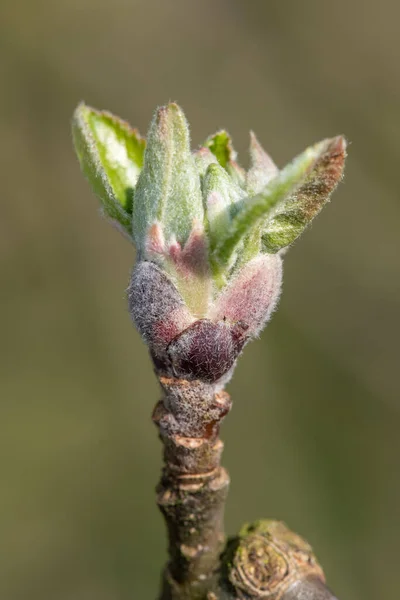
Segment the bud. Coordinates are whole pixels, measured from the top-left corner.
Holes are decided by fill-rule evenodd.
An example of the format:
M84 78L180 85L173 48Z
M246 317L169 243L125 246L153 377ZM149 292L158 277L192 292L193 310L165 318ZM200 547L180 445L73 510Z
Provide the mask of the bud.
M232 539L223 558L223 569L228 571L227 575L235 593L235 598L244 599L251 599L268 598L272 600L285 600L301 598L305 600L335 600L333 596L325 586L325 576L308 542L295 533L289 530L283 522L268 520L261 520L244 526L237 537Z
M83 170L101 201L106 214L119 224L137 247L138 259L128 291L129 307L135 324L149 348L158 370L167 376L213 384L227 381L245 343L256 336L271 316L279 298L282 276L282 260L280 251L295 241L328 200L343 173L346 143L341 136L311 146L280 171L252 133L250 141L250 168L247 173L239 166L230 136L222 130L209 137L201 148L192 153L190 149L189 128L182 110L173 102L155 111L146 142L126 123L109 113L96 111L84 105L77 107L73 121L75 147Z
M146 261L139 261L134 269L128 291L128 297L129 309L133 320L139 332L151 350L154 356L163 361L167 359L166 350L169 344L175 337L192 324L195 320L189 311L178 291L170 279L156 264Z
M204 318L195 322L172 341L169 345L167 351L170 358L174 376L190 380L199 380L209 383L215 383L229 373L242 349L246 340L247 324L239 322L234 324L224 321L214 322Z
M190 380L196 379L209 383L215 383L231 370L247 339L247 324L239 322L232 323L225 319L214 321L207 319L196 320L188 310L181 296L171 280L158 266L151 262L141 261L135 266L128 291L129 308L136 327L149 347L154 358L165 375Z
M225 318L228 322L235 323L240 322L246 324L247 339L253 338L258 334L269 319L278 301L281 289L282 277L282 259L277 255L262 254L249 262L236 274L221 293L210 311L210 318L217 321Z
M181 295L169 276L153 263L146 261L139 262L134 270L128 291L129 307L134 323L156 359L164 374L183 379L215 383L222 379L227 379L245 344L259 332L270 316L277 302L280 292L282 272L281 259L278 255L261 255L246 265L230 282L210 307L206 318L198 319L189 311Z

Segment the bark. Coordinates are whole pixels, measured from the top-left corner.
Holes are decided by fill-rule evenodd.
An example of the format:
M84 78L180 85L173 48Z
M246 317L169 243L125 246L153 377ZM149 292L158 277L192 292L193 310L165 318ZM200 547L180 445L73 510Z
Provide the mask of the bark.
M229 395L223 391L217 391L213 385L201 382L159 377L164 396L154 410L153 419L159 430L164 449L164 466L157 490L157 502L167 524L169 560L164 572L160 600L204 600L211 591L216 589L221 553L225 543L223 520L225 503L229 485L228 473L219 465L224 443L219 438L220 423L231 407Z

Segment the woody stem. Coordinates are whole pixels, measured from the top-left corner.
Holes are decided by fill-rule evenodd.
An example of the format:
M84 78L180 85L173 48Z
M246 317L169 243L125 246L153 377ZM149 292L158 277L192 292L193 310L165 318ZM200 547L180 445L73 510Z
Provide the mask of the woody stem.
M215 390L214 386L202 382L160 377L160 383L164 393L162 400L155 407L153 419L159 430L164 449L164 465L160 482L157 489L157 502L167 524L169 559L164 571L163 584L159 600L203 600L214 597L208 595L216 586L220 556L225 540L223 521L225 503L228 491L229 479L227 472L220 465L223 444L219 437L220 422L229 411L231 402L227 393Z

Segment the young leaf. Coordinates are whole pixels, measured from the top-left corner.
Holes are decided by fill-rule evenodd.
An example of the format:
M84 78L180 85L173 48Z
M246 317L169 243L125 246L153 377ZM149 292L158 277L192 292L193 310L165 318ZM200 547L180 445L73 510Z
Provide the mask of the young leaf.
M150 126L144 160L144 166L137 183L133 213L133 231L137 246L144 250L149 227L156 222L160 224L167 241L173 238L183 247L193 227L194 221L203 222L204 216L200 186L200 180L193 156L190 151L189 129L183 112L174 102L157 110Z
M213 257L223 271L229 263L232 254L239 243L246 237L253 240L251 235L254 230L265 224L275 207L289 196L293 196L294 192L304 183L307 177L320 160L326 153L332 143L332 140L326 140L307 149L282 170L265 188L261 193L243 202L241 208L231 222L229 227L222 233L213 254Z
M131 128L127 123L107 112L101 112L89 107L82 103L77 108L74 114L72 126L75 148L83 171L94 191L99 198L107 215L118 222L131 238L131 216L134 189L143 163L145 141L136 130Z
M266 225L262 238L263 245L266 252L275 253L295 241L311 221L320 211L341 179L343 174L344 163L346 155L346 141L341 135L329 140L325 140L323 148L311 172L302 185L291 195L283 199L275 208Z
M233 148L231 139L228 133L224 130L221 130L208 137L205 143L205 146L208 147L215 156L222 167L226 168L229 162L236 159L236 153Z

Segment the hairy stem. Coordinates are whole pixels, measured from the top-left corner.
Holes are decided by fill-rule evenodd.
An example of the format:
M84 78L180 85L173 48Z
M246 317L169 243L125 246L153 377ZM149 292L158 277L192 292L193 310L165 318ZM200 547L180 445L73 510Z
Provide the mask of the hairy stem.
M223 522L224 510L229 484L228 474L220 465L223 444L219 437L220 422L230 410L231 403L228 394L223 391L216 391L214 386L201 382L159 377L164 396L154 410L153 419L159 430L164 449L164 466L160 482L157 489L157 502L166 522L169 541L169 560L164 572L163 583L160 600L205 600L209 592L216 589L220 557L225 541Z

